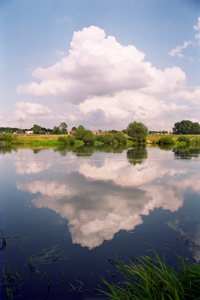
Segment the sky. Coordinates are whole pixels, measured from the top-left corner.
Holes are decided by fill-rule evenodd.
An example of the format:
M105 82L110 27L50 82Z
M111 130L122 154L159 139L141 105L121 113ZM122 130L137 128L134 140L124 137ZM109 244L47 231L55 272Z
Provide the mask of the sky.
M1 126L20 127L19 119L23 120L22 127L29 129L35 124L48 128L59 126L61 122L66 122L69 131L73 126L82 125L86 128L92 130L119 130L126 129L129 123L134 121L141 122L147 126L149 130L166 130L170 132L175 123L185 119L200 123L200 0L194 0L48 0L1 0L1 46L0 50L1 90L0 121Z

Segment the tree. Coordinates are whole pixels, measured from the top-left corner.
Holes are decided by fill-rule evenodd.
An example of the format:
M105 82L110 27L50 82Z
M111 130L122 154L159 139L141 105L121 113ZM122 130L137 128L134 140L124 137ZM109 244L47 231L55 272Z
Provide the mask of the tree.
M62 133L66 133L67 131L67 127L68 127L66 123L64 122L62 122L59 127L59 129L60 129Z
M40 126L36 124L35 123L32 129L34 134L39 134L41 130L41 126Z
M141 122L137 123L136 121L132 122L128 125L126 132L129 136L133 138L136 142L141 143L145 143L146 141L146 137L148 133L148 128Z
M187 120L183 120L180 122L178 122L174 124L173 130L173 134L200 134L200 124L196 122L192 123L194 122Z
M71 130L73 131L77 130L77 129L74 125Z
M79 125L78 128L78 130L84 130L86 128L82 125Z
M61 134L61 131L59 127L54 126L53 130L53 134Z
M87 143L92 143L94 140L94 133L93 135L92 131L84 129L76 129L78 130L74 131L73 135L75 136L76 140L82 140Z

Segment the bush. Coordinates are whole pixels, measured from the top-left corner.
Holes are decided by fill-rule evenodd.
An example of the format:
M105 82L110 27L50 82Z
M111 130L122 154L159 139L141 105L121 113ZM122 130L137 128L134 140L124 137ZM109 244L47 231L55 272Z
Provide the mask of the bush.
M165 137L163 137L158 140L158 144L161 145L172 145L174 142L172 138L167 136Z
M2 133L1 134L1 143L3 141L7 143L11 143L12 141L12 134Z
M67 137L62 136L58 137L58 142L64 145L70 145L75 144L75 137L70 135L66 136Z
M181 142L185 142L187 144L191 143L190 142L190 138L186 136L181 136L177 138L177 141Z
M19 143L18 138L18 136L16 135L14 135L6 133L1 133L0 140L1 138L1 146L9 145L13 144L17 144Z
M117 142L117 143L122 144L126 144L127 142L127 140L125 136L123 136L125 135L120 132L117 133L114 133L114 140L118 141Z
M94 133L93 135L92 131L84 129L76 129L78 130L74 131L73 136L74 136L76 140L81 140L85 142L86 143L92 143L94 140Z

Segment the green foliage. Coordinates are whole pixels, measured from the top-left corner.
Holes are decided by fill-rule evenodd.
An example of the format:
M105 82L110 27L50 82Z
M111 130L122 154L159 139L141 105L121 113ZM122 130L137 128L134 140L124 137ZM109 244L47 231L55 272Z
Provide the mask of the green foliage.
M75 140L75 147L82 147L84 145L84 141L80 140Z
M94 133L93 135L92 131L84 129L79 129L75 131L74 130L73 136L75 136L76 140L81 140L85 142L85 143L89 143L91 144L94 140Z
M132 140L128 140L127 138L127 147L130 147L134 145L134 142Z
M82 125L79 125L78 128L78 130L84 130L86 128Z
M1 133L1 142L5 142L9 144L11 144L12 140L12 134L5 133Z
M164 137L163 137L158 140L158 144L161 145L172 145L174 142L172 138L168 136Z
M116 140L118 144L126 144L127 142L127 140L125 136L120 132L116 132L118 133L114 133L114 140Z
M109 288L110 292L101 289L100 292L112 299L123 299L164 300L172 300L200 299L200 265L196 263L186 263L184 259L180 259L180 263L179 272L176 271L168 266L165 261L165 257L163 255L163 262L155 252L156 259L153 259L147 256L138 259L136 263L130 260L128 264L116 258L116 266L118 270L123 276L124 280L117 283L116 285L108 283L105 279L102 279L103 283Z
M0 132L5 133L9 133L18 132L19 129L15 127L0 127Z
M34 134L39 134L41 130L41 126L40 126L36 124L35 123L32 129Z
M1 143L1 147L2 147L10 146L14 144L19 144L18 136L13 134L3 133L1 133L0 137Z
M187 120L183 120L180 122L178 122L174 124L173 130L173 134L200 134L200 124L198 122L194 122L194 123L191 121Z
M70 135L66 137L65 137L62 136L58 137L58 142L63 145L71 145L75 144L75 137L71 135Z
M193 143L191 144L198 145L200 144L200 138L198 137L194 138L191 142Z
M59 127L55 126L54 126L53 130L53 134L61 134L62 133Z
M94 147L100 146L104 145L104 143L99 141L94 141L93 144Z
M177 141L182 142L180 141L187 143L185 144L190 144L190 138L186 136L181 136L177 138Z
M138 124L135 120L134 122L131 122L128 126L126 132L130 137L134 138L134 140L138 143L144 143L146 142L146 138L148 133L148 129L144 124L140 122Z
M107 144L111 143L114 139L114 135L109 133L104 133L106 134L95 135L95 140L96 140L105 144Z
M67 127L68 127L66 123L64 122L62 122L59 127L60 131L64 134L65 133L67 133Z
M74 125L71 130L73 131L77 130L77 129Z

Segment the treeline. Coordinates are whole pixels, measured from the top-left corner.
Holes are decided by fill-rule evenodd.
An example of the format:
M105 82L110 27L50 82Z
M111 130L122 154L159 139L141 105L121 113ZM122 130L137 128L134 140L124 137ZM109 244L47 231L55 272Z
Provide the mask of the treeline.
M168 134L168 131L162 130L164 131L149 131L149 134Z
M121 132L113 133L115 134L109 133L99 134L97 135L93 134L93 132L89 130L82 128L84 129L78 129L73 132L73 134L65 136L62 136L58 137L58 142L64 144L62 145L75 144L75 140L83 141L85 145L86 144L100 144L111 144L109 145L118 144L126 144L127 142L127 140L125 136Z

